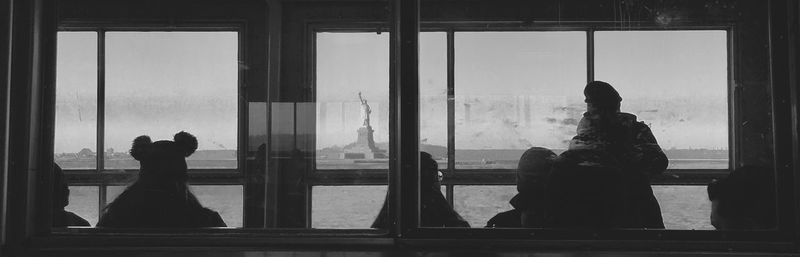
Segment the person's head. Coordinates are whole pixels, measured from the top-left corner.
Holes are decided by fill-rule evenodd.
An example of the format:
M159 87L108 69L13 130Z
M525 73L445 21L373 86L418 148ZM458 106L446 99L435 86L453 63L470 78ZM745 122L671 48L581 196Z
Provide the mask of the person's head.
M420 177L421 185L423 189L425 188L439 190L441 177L438 168L438 163L433 159L432 155L426 152L420 152Z
M587 84L584 90L585 100L589 112L600 111L619 111L620 103L622 99L617 91L608 83L601 81L592 81Z
M133 142L130 152L131 156L140 162L140 169L139 180L146 180L162 182L185 182L187 178L187 166L185 158L191 155L197 149L198 143L196 138L192 135L182 131L174 135L173 141L164 140L152 142L150 138L145 135L137 137Z
M776 221L775 213L776 204L774 188L774 175L771 169L752 166L744 166L731 172L727 178L713 181L708 185L707 190L712 206L710 218L713 226L718 229L765 229L774 228Z
M540 147L532 147L525 151L520 158L517 170L517 188L519 193L531 193L540 187L544 187L544 182L549 174L552 164L557 155L552 151L546 148Z
M64 178L63 172L59 165L54 164L53 173L53 189L52 194L53 196L52 201L54 209L64 209L69 203L69 196L70 192L66 182Z

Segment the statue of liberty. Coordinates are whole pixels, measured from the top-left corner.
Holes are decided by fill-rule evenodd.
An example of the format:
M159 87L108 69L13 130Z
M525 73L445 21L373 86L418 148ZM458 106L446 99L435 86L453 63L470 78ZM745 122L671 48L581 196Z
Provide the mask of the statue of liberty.
M361 92L358 93L358 94L361 104L360 113L360 117L362 121L362 126L365 127L370 127L370 120L369 116L371 113L371 109L367 102L367 100L363 98Z

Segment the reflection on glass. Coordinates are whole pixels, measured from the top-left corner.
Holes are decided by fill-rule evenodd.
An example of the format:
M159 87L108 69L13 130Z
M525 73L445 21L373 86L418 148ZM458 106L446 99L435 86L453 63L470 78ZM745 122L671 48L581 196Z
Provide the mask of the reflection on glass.
M578 119L585 109L582 91L586 81L586 41L585 32L456 32L455 37L455 106L456 168L469 169L498 168L515 168L519 157L525 149L534 146L546 147L558 151L566 148L568 140L574 135Z
M653 191L660 205L665 227L669 229L694 230L713 230L714 228L710 222L711 205L706 192L706 186L653 186Z
M105 143L106 153L105 166L110 169L137 169L139 164L127 154L131 140L140 135L148 135L154 140L172 140L174 134L184 130L196 136L199 142L198 150L186 160L190 168L236 168L238 71L238 37L236 32L107 32L106 37L106 58Z
M620 93L623 99L621 111L634 114L649 125L658 142L670 160L669 169L728 169L728 81L727 36L725 31L603 31L595 33L595 78L612 84Z
M388 169L389 109L389 93L388 89L389 77L389 33L316 33L316 169Z
M97 223L99 215L98 203L99 197L99 187L95 186L69 186L70 193L69 198L69 205L64 209L71 212L72 212L85 219L93 226Z
M517 192L516 186L455 186L453 194L455 210L460 214L469 222L472 227L479 228L485 226L488 220L498 213L513 209L509 202Z
M55 154L54 158L56 163L63 169L92 169L96 168L97 143L96 139L97 115L97 32L59 32L57 48L56 105L55 109L56 113L54 147Z
M214 211L218 212L228 227L243 227L243 187L239 185L192 185L190 188L203 206ZM106 201L107 204L111 202L124 191L127 186L107 186Z
M387 186L312 186L312 201L311 206L312 228L332 228L341 229L370 228L380 210L386 196Z

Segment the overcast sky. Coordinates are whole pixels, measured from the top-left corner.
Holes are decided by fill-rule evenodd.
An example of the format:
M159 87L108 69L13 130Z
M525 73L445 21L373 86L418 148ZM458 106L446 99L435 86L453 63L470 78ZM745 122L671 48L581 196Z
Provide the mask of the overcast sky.
M490 149L523 148L534 145L558 148L574 134L574 126L568 122L584 109L582 91L586 81L586 40L584 32L458 32L455 39L456 137L458 149ZM233 32L108 32L106 38L106 147L126 152L133 138L145 134L156 140L169 139L178 131L185 130L198 136L201 149L236 149L237 101L237 34ZM623 97L622 109L635 114L650 125L663 148L727 148L727 80L726 37L724 31L658 31L648 32L617 31L595 33L595 78L613 84ZM388 142L388 88L389 64L388 33L319 33L317 40L317 148L346 144L355 141L358 125L359 91L368 99L373 111L371 118L377 142ZM96 34L89 32L60 32L58 40L56 152L76 152L82 148L96 149ZM441 32L423 33L420 38L421 138L428 144L446 145L446 34Z

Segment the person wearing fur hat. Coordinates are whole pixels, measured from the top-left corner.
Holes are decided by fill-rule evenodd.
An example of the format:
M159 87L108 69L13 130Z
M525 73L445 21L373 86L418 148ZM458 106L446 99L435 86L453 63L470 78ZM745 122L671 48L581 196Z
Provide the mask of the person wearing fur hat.
M486 225L487 228L511 227L542 227L544 223L544 208L545 190L553 162L557 156L554 152L546 148L540 147L532 147L525 151L520 158L517 170L517 188L518 192L509 202L514 209L497 214L488 221Z
M609 153L616 158L624 174L624 179L629 190L628 197L630 221L629 227L648 228L664 228L659 205L653 193L649 182L651 177L663 173L668 165L668 159L658 144L650 129L644 122L638 121L635 115L628 113L620 112L620 103L622 99L619 94L610 84L600 81L591 81L585 88L584 92L587 109L578 125L576 135L569 143L569 150L584 150L603 151Z
M189 189L187 182L187 166L185 158L191 155L198 147L197 139L189 133L181 131L174 136L174 141L164 140L153 142L147 135L139 136L134 140L130 152L131 156L140 162L140 169L138 179L124 191L111 203L105 209L97 225L99 227L149 228L182 227L186 228L201 227L225 227L226 225L218 213L202 206L196 197Z

